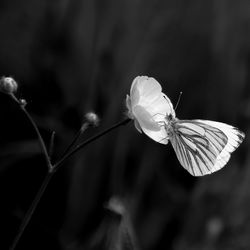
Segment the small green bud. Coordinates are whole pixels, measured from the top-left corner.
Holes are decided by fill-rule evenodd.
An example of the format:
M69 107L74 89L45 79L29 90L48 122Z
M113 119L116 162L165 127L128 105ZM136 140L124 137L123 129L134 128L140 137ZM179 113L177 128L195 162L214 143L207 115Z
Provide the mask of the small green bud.
M2 77L0 80L0 91L6 94L12 94L16 92L18 87L18 85L16 81L11 77Z

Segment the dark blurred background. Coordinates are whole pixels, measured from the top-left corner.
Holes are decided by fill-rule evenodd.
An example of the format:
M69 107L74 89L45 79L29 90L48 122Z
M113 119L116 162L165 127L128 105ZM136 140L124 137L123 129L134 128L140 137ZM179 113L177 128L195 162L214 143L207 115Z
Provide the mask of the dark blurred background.
M86 138L125 118L125 96L129 91L132 80L138 75L154 76L162 85L164 91L175 105L181 90L183 94L177 112L178 119L200 118L221 121L237 126L248 135L250 116L250 2L245 0L194 0L190 1L182 0L57 0L52 1L28 0L0 0L0 75L14 77L19 84L18 97L27 99L27 108L36 121L47 144L52 131L56 131L54 160L58 159L81 125L85 112L95 111L101 119L100 127L90 129L82 136ZM226 167L217 173L201 178L194 178L180 166L171 145L163 146L138 133L131 123L112 132L75 155L54 176L19 244L17 249L60 249L64 250L97 249L162 249L177 250L250 249L250 157L248 136L233 156ZM0 249L8 249L29 206L46 174L47 169L32 127L15 103L6 95L0 93L0 202ZM107 207L108 201L115 196L119 206Z

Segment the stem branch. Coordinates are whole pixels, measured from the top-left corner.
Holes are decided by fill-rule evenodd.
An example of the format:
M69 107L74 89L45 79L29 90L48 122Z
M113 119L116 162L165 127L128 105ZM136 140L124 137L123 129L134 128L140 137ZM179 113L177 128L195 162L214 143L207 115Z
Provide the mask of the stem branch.
M60 166L69 158L75 153L90 143L96 140L113 130L120 126L127 124L127 123L132 120L130 118L126 118L126 119L122 121L117 123L111 127L97 134L83 142L77 145L73 150L69 152L65 155L56 163L55 163L53 167L54 171L57 171Z
M66 154L67 155L76 143L85 130L89 127L89 123L84 123L81 127L79 131L77 132L72 141L69 145L64 152L61 157L63 158Z
M51 156L48 152L43 139L36 124L33 119L25 108L26 103L19 100L11 93L11 97L15 100L14 101L18 103L22 111L23 111L35 130L44 156L47 164L48 170L46 177L45 177L41 186L29 208L24 217L20 226L17 234L9 250L14 250L23 234L23 233L30 221L34 212L36 209L52 177L61 165L70 157L75 153L85 146L103 136L118 127L126 124L131 120L128 118L101 132L85 141L79 144L74 148L72 149L73 145L75 144L82 133L88 126L88 124L84 125L75 137L72 142L67 149L62 157L56 164L52 165L50 158ZM50 154L53 148L54 138L54 132L51 137L50 150Z

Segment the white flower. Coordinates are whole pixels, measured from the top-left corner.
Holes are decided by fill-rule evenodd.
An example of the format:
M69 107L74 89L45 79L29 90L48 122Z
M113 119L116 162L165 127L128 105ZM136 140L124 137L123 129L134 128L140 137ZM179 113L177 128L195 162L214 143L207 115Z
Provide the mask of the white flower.
M144 131L143 132L152 139L158 142L163 144L167 144L169 139L165 128L164 124L166 124L166 118L169 114L176 116L172 105L169 99L162 91L161 85L157 82L154 78L145 76L137 76L133 81L130 91L130 97L128 94L126 100L126 105L128 109L128 114L129 118L133 119L135 124L136 129L140 132Z

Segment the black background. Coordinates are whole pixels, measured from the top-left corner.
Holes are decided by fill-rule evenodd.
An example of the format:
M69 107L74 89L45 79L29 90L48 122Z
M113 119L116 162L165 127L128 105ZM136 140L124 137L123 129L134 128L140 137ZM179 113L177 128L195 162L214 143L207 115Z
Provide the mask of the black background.
M52 131L56 131L54 160L58 159L81 125L85 112L95 111L101 119L99 128L91 128L83 134L86 138L112 125L125 117L125 98L136 75L146 75L154 77L162 84L163 90L175 105L181 90L183 94L176 113L179 119L192 119L196 118L221 121L237 126L248 135L250 112L249 70L250 34L250 2L243 0L236 1L230 0L166 0L64 0L58 1L43 0L1 0L0 5L0 76L13 76L19 84L17 96L28 100L27 108L37 123L47 144ZM49 185L31 221L19 243L17 249L134 249L127 244L134 237L139 249L207 250L220 249L250 249L250 194L249 141L247 137L225 168L210 176L195 178L181 167L171 146L163 146L138 133L131 122L93 143L70 159L56 174ZM6 95L0 93L0 230L0 249L8 249L15 236L22 219L48 170L36 139L36 135L28 121L15 103ZM126 211L126 216L117 217L113 212L104 207L111 197L117 197Z

